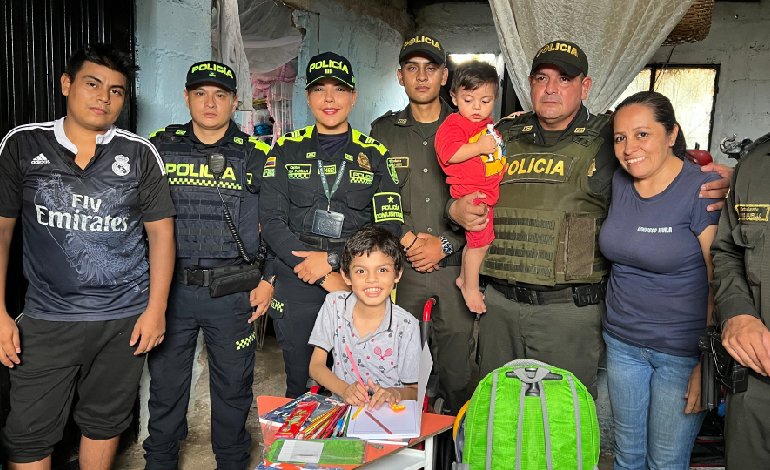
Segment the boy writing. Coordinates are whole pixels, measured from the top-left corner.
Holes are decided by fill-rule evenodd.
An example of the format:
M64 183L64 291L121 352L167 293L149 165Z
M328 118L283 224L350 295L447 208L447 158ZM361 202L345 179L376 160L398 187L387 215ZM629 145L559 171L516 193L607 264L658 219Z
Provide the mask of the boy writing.
M319 313L308 343L315 347L310 360L309 373L313 379L351 405L361 406L368 402L370 407L377 408L385 403L395 404L404 399L417 399L420 340L417 320L409 313L390 301L391 294L401 276L404 259L398 238L383 228L371 226L362 229L349 238L345 245L341 261L341 272L344 280L353 292L329 292ZM333 358L333 371L327 367L327 356L331 351Z
M458 113L450 114L438 129L435 140L435 146L440 165L447 176L451 196L455 199L479 190L487 196L483 201L489 206L489 222L484 230L476 232L466 232L467 245L464 249L460 275L457 281L469 310L478 314L486 312L483 296L479 289L479 272L487 250L494 239L492 206L497 202L499 195L499 186L505 161L502 156L503 152L491 130L493 106L498 90L499 78L495 68L489 64L478 62L470 62L459 66L455 72L451 87L452 102L458 107Z

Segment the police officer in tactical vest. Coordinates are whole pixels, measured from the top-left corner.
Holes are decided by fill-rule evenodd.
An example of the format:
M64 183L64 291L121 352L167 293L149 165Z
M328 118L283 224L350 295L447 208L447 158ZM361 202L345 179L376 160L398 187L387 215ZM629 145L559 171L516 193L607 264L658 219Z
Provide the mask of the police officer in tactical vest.
M331 52L325 52L310 59L306 70L306 93L308 105L315 119L315 124L296 130L281 137L270 152L263 170L263 188L260 211L265 240L276 255L276 287L269 311L284 358L287 381L286 397L296 397L306 391L312 350L308 342L318 312L328 292L348 290L339 272L341 251L348 237L367 224L377 223L398 236L403 219L396 169L385 146L350 126L348 117L357 99L356 84L351 64L347 59Z
M434 360L439 382L438 394L444 401L443 409L454 415L471 396L474 384L471 378L475 372L475 350L472 337L474 318L455 283L460 271L461 255L465 240L463 234L454 231L452 225L444 215L444 208L450 198L449 189L435 153L434 138L439 126L454 110L438 96L447 79L446 56L439 40L426 35L419 34L406 40L400 50L397 76L409 99L409 104L403 110L388 112L373 122L371 134L388 148L391 154L390 159L397 172L403 200L405 221L401 231L401 242L404 247L410 264L404 271L397 293L397 303L421 319L424 302L431 296L438 296L440 302L433 308L432 327L432 338L436 353Z
M272 275L260 271L258 200L260 174L269 146L239 130L231 118L238 104L235 74L229 66L213 61L192 64L187 74L184 97L192 119L187 124L167 126L150 136L164 162L177 212L176 224L177 260L167 313L166 341L149 357L148 364L151 377L149 408L149 436L144 442L146 469L177 469L180 442L188 435L186 417L198 331L202 329L208 353L211 401L211 437L218 468L242 470L248 466L251 438L244 426L253 400L252 390L255 334L251 323L268 308L272 292Z
M529 79L533 112L502 121L497 127L505 141L507 162L500 188L500 199L495 208L495 230L497 238L489 249L482 271L486 285L487 313L482 316L480 326L480 373L485 374L515 358L532 358L572 371L589 389L595 398L598 363L604 347L601 335L601 317L608 263L601 255L598 246L598 232L608 210L612 176L618 165L613 150L612 131L609 115L594 115L582 104L592 86L587 57L578 45L566 41L552 41L543 46L534 57ZM484 195L478 193L456 200L449 209L450 217L469 230L477 230L486 224L486 206L473 204L473 200ZM723 197L728 181L724 178L710 183L703 197ZM718 170L723 175L730 170L720 165Z

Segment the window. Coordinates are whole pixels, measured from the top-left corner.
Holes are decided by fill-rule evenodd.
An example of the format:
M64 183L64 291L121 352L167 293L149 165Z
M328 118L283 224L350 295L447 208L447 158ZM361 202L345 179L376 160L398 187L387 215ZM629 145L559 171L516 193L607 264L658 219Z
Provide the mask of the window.
M649 65L639 73L611 108L614 108L627 97L639 91L654 90L668 97L672 102L676 115L686 139L688 148L695 148L696 142L703 149L710 148L719 66L715 65L694 66L690 65Z

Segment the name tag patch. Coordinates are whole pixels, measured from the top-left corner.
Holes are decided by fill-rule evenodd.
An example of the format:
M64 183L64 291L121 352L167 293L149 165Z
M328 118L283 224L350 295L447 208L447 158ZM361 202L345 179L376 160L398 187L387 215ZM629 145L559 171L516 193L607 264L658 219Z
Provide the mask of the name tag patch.
M409 157L404 156L406 157L390 157L388 158L388 162L393 162L390 164L392 164L394 168L409 168L410 164L409 163Z
M735 208L739 221L762 222L768 221L768 216L770 212L770 204L736 204Z
M285 168L287 172L288 179L309 179L312 172L312 168L311 164L285 164Z

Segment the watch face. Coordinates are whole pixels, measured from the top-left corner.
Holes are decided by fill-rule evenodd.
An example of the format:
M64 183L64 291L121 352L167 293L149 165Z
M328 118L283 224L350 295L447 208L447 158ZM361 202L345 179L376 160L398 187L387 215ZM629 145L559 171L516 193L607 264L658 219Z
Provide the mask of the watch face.
M339 256L337 253L333 252L329 252L327 256L327 261L332 268L333 269L338 269L339 267Z

